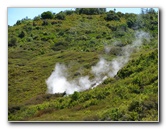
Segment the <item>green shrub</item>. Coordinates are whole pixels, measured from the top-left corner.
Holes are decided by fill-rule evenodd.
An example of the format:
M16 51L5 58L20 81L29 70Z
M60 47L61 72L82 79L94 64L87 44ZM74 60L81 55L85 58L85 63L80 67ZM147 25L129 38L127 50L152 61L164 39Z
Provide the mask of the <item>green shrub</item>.
M76 13L81 14L92 15L101 14L106 12L106 9L104 8L76 8Z
M65 20L66 16L65 17L65 13L61 12L57 14L56 14L55 18L61 20Z
M71 15L76 12L71 10L67 10L65 11L66 15Z
M11 47L17 46L18 40L19 39L15 36L13 36L9 39L8 44L8 46Z
M119 16L113 11L109 11L111 12L108 12L105 18L105 19L109 21L113 20L118 21L120 20Z
M26 32L24 31L20 31L22 32L18 35L20 38L24 38L26 36Z
M78 91L77 93L75 90L74 95L73 93L71 97L73 101L77 101L78 100L80 95Z
M135 19L131 18L127 19L127 26L130 28L134 27L135 23Z
M44 19L53 19L53 15L52 12L48 11L47 12L43 12L41 15L41 18Z

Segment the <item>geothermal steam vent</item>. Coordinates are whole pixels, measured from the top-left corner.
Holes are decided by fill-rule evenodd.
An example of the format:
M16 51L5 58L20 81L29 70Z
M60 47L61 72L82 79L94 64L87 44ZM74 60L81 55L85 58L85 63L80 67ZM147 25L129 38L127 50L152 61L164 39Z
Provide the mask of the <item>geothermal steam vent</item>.
M50 76L46 81L47 87L48 88L47 93L53 94L57 93L61 93L72 94L76 91L78 92L93 88L99 85L106 79L109 77L114 77L117 73L128 61L130 56L134 49L138 49L142 44L143 43L143 39L147 39L145 40L149 41L150 37L148 33L141 31L137 31L135 34L135 39L132 43L132 44L122 47L122 50L121 55L123 56L118 56L111 61L108 61L101 57L96 65L91 67L91 72L94 76L94 78L93 79L89 79L89 76L83 76L78 79L73 80L69 81L67 77L67 69L65 65L58 63L55 65L55 69ZM111 47L109 46L105 46L105 52L108 53L111 51Z

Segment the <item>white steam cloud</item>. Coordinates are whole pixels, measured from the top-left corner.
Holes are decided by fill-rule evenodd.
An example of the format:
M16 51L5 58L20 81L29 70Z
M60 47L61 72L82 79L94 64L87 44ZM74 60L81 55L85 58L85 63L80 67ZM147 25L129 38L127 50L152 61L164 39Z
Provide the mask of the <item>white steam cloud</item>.
M52 73L50 77L46 80L47 88L48 88L47 92L51 94L60 93L72 94L76 91L78 92L88 90L86 89L94 88L99 85L106 79L109 77L114 77L117 73L128 61L130 56L133 51L133 50L138 49L142 44L144 39L145 41L145 38L147 42L150 41L150 37L148 33L141 31L137 31L135 34L135 39L132 43L132 44L122 47L121 56L118 56L111 61L108 61L103 58L100 58L99 62L94 66L91 67L91 72L94 76L94 78L90 80L89 77L90 76L84 76L74 80L70 81L67 78L67 68L62 64L57 63L55 66L55 70ZM108 53L111 51L111 47L109 45L108 49L106 46L105 48L105 52Z

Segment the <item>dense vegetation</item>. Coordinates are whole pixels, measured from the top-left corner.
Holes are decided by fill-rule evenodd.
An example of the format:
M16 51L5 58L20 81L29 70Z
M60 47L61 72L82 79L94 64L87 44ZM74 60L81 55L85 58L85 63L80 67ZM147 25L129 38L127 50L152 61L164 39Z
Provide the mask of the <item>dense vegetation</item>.
M25 18L17 21L15 25L8 27L8 120L11 121L158 121L159 117L158 108L159 104L158 99L159 94L158 85L158 12L156 12L152 9L141 10L139 15L128 13L124 14L115 10L107 12L105 8L89 9L77 8L75 11L69 10L55 14L51 12L44 12L40 15L32 19ZM60 62L66 65L69 69L70 79L77 78L84 75L90 75L91 66L96 64L98 61L100 56L102 56L108 60L111 60L117 56L121 51L121 47L131 44L134 39L134 32L141 30L149 33L151 37L149 43L144 42L140 49L133 52L128 63L122 68L114 78L109 78L96 88L82 92L74 92L74 94L67 96L46 94L47 88L45 81L50 75L56 63ZM110 53L104 53L104 46L108 45L112 47L112 48Z

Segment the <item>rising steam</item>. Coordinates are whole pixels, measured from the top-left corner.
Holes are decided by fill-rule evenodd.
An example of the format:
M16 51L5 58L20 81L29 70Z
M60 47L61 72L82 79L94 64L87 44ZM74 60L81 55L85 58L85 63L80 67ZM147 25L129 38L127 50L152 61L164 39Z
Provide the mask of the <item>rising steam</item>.
M94 78L90 80L89 77L90 76L84 76L74 80L70 81L67 78L67 69L65 66L65 65L57 63L55 66L55 70L53 71L51 75L46 81L47 86L48 90L47 92L51 94L60 93L72 94L76 91L78 92L83 91L88 89L93 88L99 85L106 79L109 77L114 77L117 73L128 61L131 54L134 50L139 48L142 44L144 39L146 39L148 42L150 39L150 37L148 33L141 31L137 31L135 34L135 39L132 43L132 44L122 47L121 56L118 56L111 61L108 61L101 57L96 65L91 67L91 72L94 76ZM105 47L105 51L107 54L111 51L111 47L109 46L110 47Z

